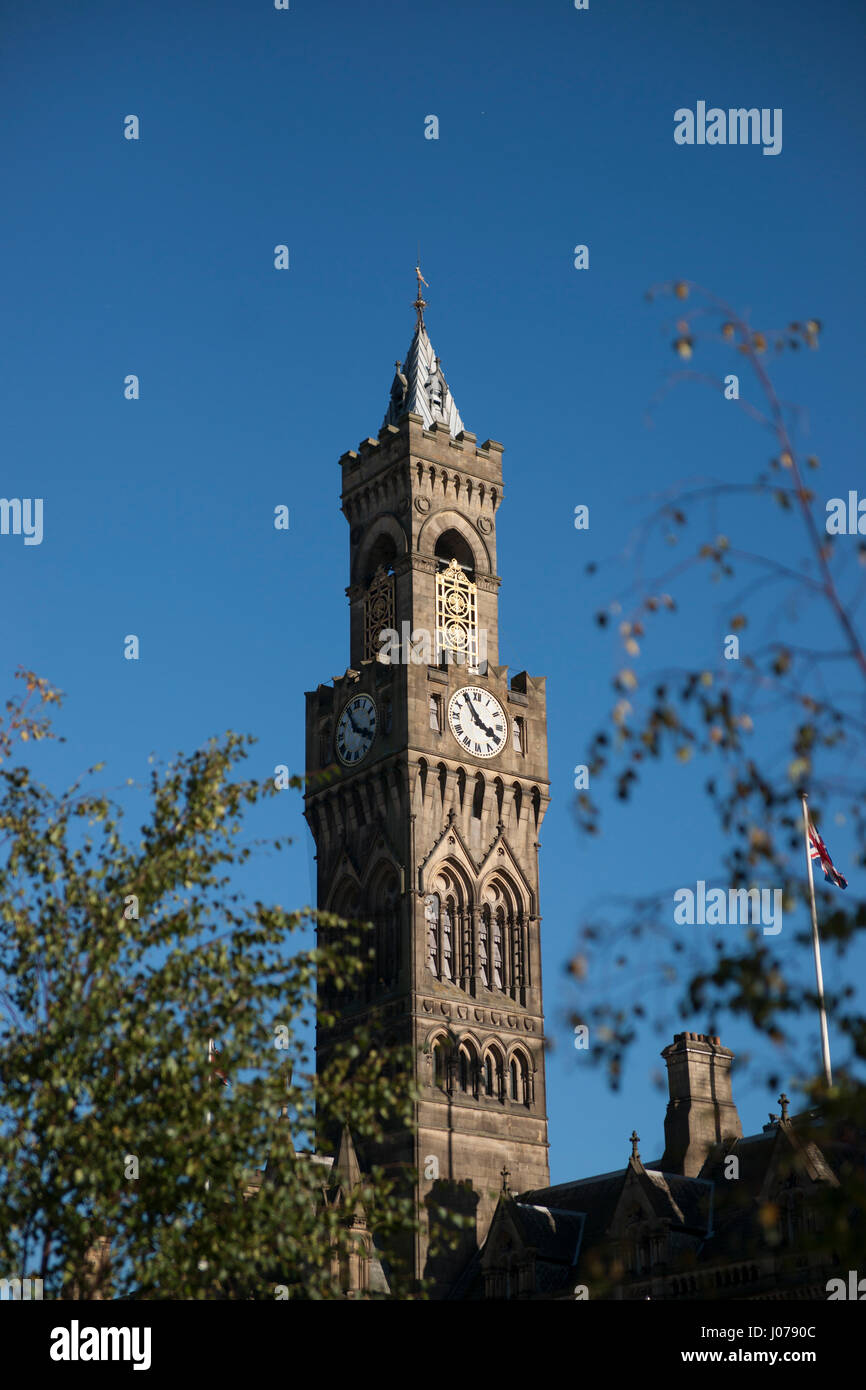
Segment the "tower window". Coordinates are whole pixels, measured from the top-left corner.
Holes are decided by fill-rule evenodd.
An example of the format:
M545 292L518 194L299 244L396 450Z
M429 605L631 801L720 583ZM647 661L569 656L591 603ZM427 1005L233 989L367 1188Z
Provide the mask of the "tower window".
M442 726L441 697L432 693L429 697L429 721L430 729L441 734Z
M439 976L439 899L437 894L430 894L425 901L425 919L427 926L427 950L428 966L434 975Z
M449 899L447 903L442 906L440 935L441 941L441 978L452 981L454 977L453 938L453 900Z
M518 1065L516 1061L512 1060L509 1069L510 1093L510 1100L517 1101L519 1097L519 1080Z
M493 980L494 988L503 989L503 947L504 915L502 909L498 907L493 925Z
M525 754L526 748L526 740L525 721L523 717L516 717L513 721L513 742L514 750L521 755Z
M486 663L486 633L480 635L485 639L482 651L479 646L479 633L477 623L477 586L475 580L474 555L465 537L456 530L449 530L440 537L435 546L435 556L438 563L436 579L436 648L437 664L466 664L470 671L478 671L481 658Z
M364 601L364 659L373 659L379 657L383 650L380 638L384 630L395 630L394 575L388 572L390 560L385 564L380 564L371 578ZM391 549L393 552L393 542L386 536Z
M428 894L425 900L425 919L427 930L427 961L429 970L438 978L450 981L454 979L454 917L455 913L453 898L443 903L438 894Z
M488 989L490 985L490 966L489 955L490 933L490 909L486 905L482 910L479 928L479 966L482 982Z
M439 1038L433 1046L434 1078L435 1084L448 1089L448 1059L449 1051L447 1041L443 1038Z

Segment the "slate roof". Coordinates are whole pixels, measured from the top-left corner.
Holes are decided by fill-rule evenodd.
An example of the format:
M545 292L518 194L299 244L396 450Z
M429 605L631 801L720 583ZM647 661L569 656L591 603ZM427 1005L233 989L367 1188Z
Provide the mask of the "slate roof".
M422 319L416 327L405 362L398 364L383 425L396 425L403 414L410 411L422 416L426 429L435 423L446 424L452 437L456 437L464 430L464 426Z

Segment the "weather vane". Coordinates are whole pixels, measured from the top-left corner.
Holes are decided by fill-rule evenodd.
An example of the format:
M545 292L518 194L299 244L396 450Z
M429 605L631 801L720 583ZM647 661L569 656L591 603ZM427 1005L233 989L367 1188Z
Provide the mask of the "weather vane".
M423 327L423 311L427 306L427 302L424 300L422 292L422 285L429 288L428 282L424 278L420 270L420 256L419 261L416 265L415 271L417 279L417 299L412 303L416 310L417 316L417 328Z

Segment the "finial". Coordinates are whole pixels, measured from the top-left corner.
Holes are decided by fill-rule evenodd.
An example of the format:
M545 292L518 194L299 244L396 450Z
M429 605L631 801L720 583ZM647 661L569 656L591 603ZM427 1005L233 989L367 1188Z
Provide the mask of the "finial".
M783 1122L788 1121L788 1108L790 1103L784 1092L778 1097L781 1108L781 1117Z
M423 298L421 286L429 287L420 270L420 262L416 266L415 272L417 279L417 299L412 303L416 310L417 317L416 330L424 327L423 312L427 306L427 302Z
M508 1179L510 1175L510 1169L509 1171L505 1165L501 1170L502 1184L501 1191L506 1194L509 1192L508 1183Z
M633 1128L632 1135L630 1136L630 1140L632 1147L632 1159L639 1160L640 1156L638 1149L639 1137Z

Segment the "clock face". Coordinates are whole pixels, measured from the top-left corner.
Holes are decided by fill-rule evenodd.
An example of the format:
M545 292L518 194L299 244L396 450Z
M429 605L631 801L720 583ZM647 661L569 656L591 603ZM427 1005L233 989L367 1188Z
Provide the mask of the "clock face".
M369 751L375 736L377 724L377 713L375 703L370 696L363 694L356 697L345 706L338 720L336 731L336 751L341 762L350 766L360 762Z
M502 751L506 743L508 734L508 719L498 700L482 687L468 686L457 690L449 702L448 714L451 731L463 750L470 755L485 758L493 757Z

